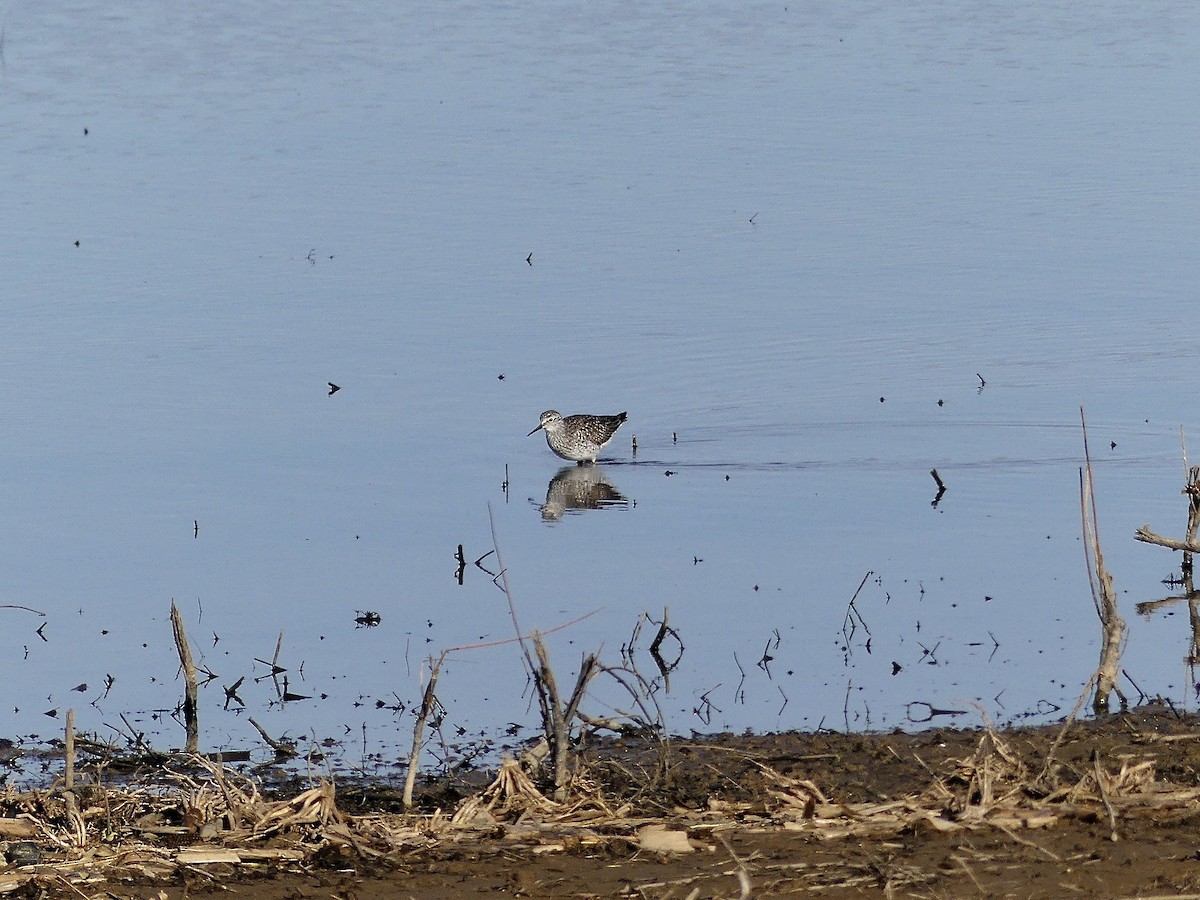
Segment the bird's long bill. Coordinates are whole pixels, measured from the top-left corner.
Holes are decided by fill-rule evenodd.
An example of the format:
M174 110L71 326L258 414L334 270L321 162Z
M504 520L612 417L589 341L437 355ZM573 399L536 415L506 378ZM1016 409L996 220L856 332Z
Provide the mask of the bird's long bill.
M543 425L539 424L540 425L527 434L527 436L530 436L543 428Z

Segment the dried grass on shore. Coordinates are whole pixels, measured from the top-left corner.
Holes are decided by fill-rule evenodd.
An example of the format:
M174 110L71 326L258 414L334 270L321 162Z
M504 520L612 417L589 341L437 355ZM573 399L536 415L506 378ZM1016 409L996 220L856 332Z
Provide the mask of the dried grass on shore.
M605 845L656 852L681 852L693 846L711 846L731 830L789 829L821 840L886 838L915 829L1000 829L1016 841L1046 853L1028 833L1074 817L1109 822L1115 839L1126 816L1182 816L1200 799L1200 787L1174 785L1158 777L1153 760L1126 754L1113 766L1094 756L1091 767L1061 766L1017 749L1005 735L991 728L981 732L973 754L929 769L929 783L922 792L879 802L840 802L812 781L759 764L757 787L732 800L711 799L703 808L676 808L666 816L626 797L607 796L597 778L585 768L575 772L566 800L556 803L515 760L506 761L489 787L462 800L455 809L425 813L351 815L339 809L334 783L325 781L286 800L267 799L254 780L199 756L181 757L153 780L120 787L77 786L74 816L62 789L0 793L0 829L11 865L0 873L0 895L32 885L90 896L87 888L128 879L150 881L180 876L217 881L235 871L304 871L320 866L355 867L396 863L436 847L505 836L507 844L546 853Z

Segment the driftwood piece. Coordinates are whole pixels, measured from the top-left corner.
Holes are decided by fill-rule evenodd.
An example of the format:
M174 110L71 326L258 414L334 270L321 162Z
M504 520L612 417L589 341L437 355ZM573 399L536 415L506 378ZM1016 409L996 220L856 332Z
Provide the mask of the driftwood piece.
M20 839L34 837L38 832L37 825L32 819L27 817L0 817L0 838L13 838Z
M688 840L687 831L669 828L665 823L654 823L641 827L635 832L640 850L662 854L693 853L695 849Z

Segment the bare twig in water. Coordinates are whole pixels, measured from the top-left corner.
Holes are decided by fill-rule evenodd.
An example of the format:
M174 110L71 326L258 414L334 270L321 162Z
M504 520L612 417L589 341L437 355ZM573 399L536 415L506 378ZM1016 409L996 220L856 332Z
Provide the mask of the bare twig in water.
M431 664L430 677L425 689L414 727L413 739L405 781L402 800L404 808L411 808L413 800L413 792L420 754L424 741L424 730L430 714L438 702L436 698L436 687L441 667L450 650L444 650L435 662Z
M539 664L532 674L542 714L544 735L549 747L554 787L554 799L560 803L566 799L568 784L568 764L571 746L571 725L575 718L597 727L601 723L585 714L579 708L589 683L602 668L596 653L584 656L571 697L563 704L545 644L540 633L535 630L531 636ZM612 720L605 720L602 727L613 727ZM614 672L623 670L604 670L621 682ZM626 718L634 718L625 713L621 714ZM637 700L636 692L631 691Z
M772 639L768 639L762 655L756 665L763 670L767 675L770 680L772 676L769 667L769 663L775 658L771 653L772 650L777 650L780 644L779 630L775 629L773 647L772 644Z
M538 661L534 674L535 682L541 707L545 732L551 748L551 761L553 766L555 790L554 800L561 802L565 797L569 723L564 716L556 681L545 645L540 635L536 631L531 635Z
M498 578L498 573L494 573L486 567L482 565L482 561L495 554L495 550L490 550L485 553L475 560L473 564L474 565L486 574L493 577L493 579Z
M713 710L719 713L723 711L714 705L709 696L714 691L722 685L718 684L701 694L699 700L699 705L693 708L693 714L697 716L707 727L711 722Z
M658 687L640 676L632 663L634 650L642 624L639 620L627 646L621 649L628 668L612 669L602 666L596 653L584 656L571 694L565 701L559 690L544 640L546 636L570 627L595 614L596 610L550 629L524 632L521 628L498 540L490 503L487 507L494 548L476 561L477 567L487 556L495 555L498 570L493 579L506 596L515 635L511 638L445 649L436 661L431 660L431 676L415 729L404 798L405 805L411 805L413 782L422 745L425 722L440 707L435 694L436 680L445 659L451 652L516 643L520 646L537 695L543 722L544 751L531 757L537 765L549 754L556 799L565 799L569 781L568 765L572 748L571 726L575 719L589 726L640 733L661 728L661 709L652 717L646 705L652 703L658 708L653 696ZM630 693L642 715L618 711L620 718L602 719L585 714L580 708L589 684L598 672L608 673ZM661 644L662 628L655 645Z
M623 660L628 664L632 664L636 649L637 643L640 637L644 622L649 621L649 613L643 612L636 621L629 638L620 649L620 654Z
M847 679L846 690L844 699L843 710L844 725L847 733L850 731L849 718L849 702L852 689L852 679Z
M943 709L934 706L925 701L911 701L905 704L907 721L920 724L929 722L938 717L966 715L968 711L959 709ZM924 708L924 714L913 712L918 708Z
M490 502L488 506L489 522L499 572L495 579L505 594L514 630L536 689L543 721L544 734L551 748L551 758L554 775L555 798L560 801L566 796L567 762L570 748L569 737L571 721L562 705L555 678L549 662L549 656L542 639L543 634L535 630L527 640L519 625L514 601L498 541ZM581 697L586 685L586 681L576 686L571 705L577 706L577 698ZM590 677L598 668L585 662L579 677ZM531 653L530 642L534 646Z
M1150 530L1148 524L1136 529L1134 536L1135 540L1160 546L1173 550L1194 553L1200 552L1200 544L1185 540L1172 539L1158 534Z
M568 724L578 715L580 705L589 683L599 669L600 665L598 655L591 653L585 656L581 665L572 694L563 713L563 718Z
M656 691L651 683L634 668L613 667L597 665L598 670L610 677L628 693L637 711L616 709L617 718L602 719L579 712L575 714L580 720L593 727L604 727L619 733L643 735L662 733L664 720L663 714L655 696Z
M493 578L506 595L515 633L513 638L445 648L436 660L430 661L430 679L425 689L423 701L417 715L403 797L404 806L411 806L414 785L427 722L441 706L436 696L436 685L444 661L452 652L498 646L515 642L520 646L530 673L538 690L547 742L551 745L556 767L556 789L565 789L570 716L581 716L577 709L585 690L587 681L598 668L586 657L572 696L565 708L559 703L557 687L548 663L548 657L541 639L545 636L567 628L593 615L593 611L552 629L527 635L520 629L506 571L496 537L494 518L489 504L488 509L494 549L480 557L476 565L489 555L495 555L499 571ZM535 646L542 664L536 663L530 644Z
M284 633L282 628L277 638L277 642L272 659L269 661L254 657L255 661L270 667L270 673L255 679L256 684L267 678L272 679L278 696L282 699L283 689L278 679L278 675L288 672L287 668L279 665L279 661Z
M241 708L245 708L245 703L239 695L238 691L244 682L246 676L241 676L230 686L223 686L223 690L226 696L224 709L228 710L229 706L231 702L236 702Z
M1122 674L1130 684L1139 694L1139 698L1136 705L1141 705L1151 698L1143 692L1139 685L1132 679L1127 670L1122 669Z
M64 754L65 758L64 773L64 783L65 789L68 793L73 792L74 786L75 751L75 710L71 707L67 712L66 717ZM72 803L74 798L72 793Z
M745 696L744 685L746 677L746 673L735 651L733 654L734 661L740 673L740 680L734 692L734 703L745 703Z
M938 491L934 499L931 504L935 509L938 505L946 492L946 486L940 477L936 467L930 473L938 487Z
M135 752L147 754L152 754L156 752L153 749L145 740L145 734L136 730L129 721L125 713L119 713L120 717L125 727L125 733L114 726L110 726L119 733L125 734L127 743Z
M1181 448L1185 473L1185 485L1183 492L1189 499L1188 525L1185 540L1190 543L1195 543L1197 530L1200 525L1200 466L1188 466L1186 444L1184 431L1181 425L1180 432ZM1191 551L1184 551L1181 570L1185 581L1190 580L1193 570L1193 561ZM1189 583L1188 590L1192 588Z
M17 609L31 612L41 617L45 617L46 613L42 611L26 606L14 604L1 604L0 609Z
M872 633L856 607L855 602L864 585L874 572L868 571L864 576L848 604L844 619L842 631L846 644L846 652L847 656L851 655L850 642L859 625L865 630L868 636Z
M1186 594L1191 592L1190 580L1193 570L1193 553L1200 552L1200 544L1196 540L1197 531L1200 527L1200 466L1188 466L1186 445L1184 441L1184 433L1181 427L1180 436L1185 474L1185 485L1181 492L1188 497L1189 503L1187 528L1183 541L1165 537L1150 530L1148 523L1135 531L1135 539L1144 542L1183 552L1183 560L1181 568Z
M80 813L74 789L75 761L75 711L71 707L66 713L64 758L65 756L63 799L68 820L71 824L78 847L86 846L87 841L86 830L83 819Z
M248 721L259 733L267 745L275 752L277 761L292 758L298 755L295 747L288 743L271 738L262 726L252 717L248 717Z
M1085 454L1085 466L1081 471L1080 495L1085 557L1088 568L1088 575L1096 610L1103 629L1103 641L1096 677L1096 692L1092 707L1098 713L1108 711L1110 694L1117 693L1123 708L1128 703L1117 685L1126 624L1119 613L1111 575L1105 567L1098 534L1098 516L1095 505L1094 487L1084 414L1081 407L1081 423Z
M676 629L669 625L669 607L664 607L664 614L657 633L649 648L650 654L664 679L667 688L669 692L669 675L672 670L677 667L682 658L684 651L684 645ZM678 651L675 657L670 663L666 662L661 654L661 648L664 641L668 636L672 637L677 645ZM646 618L653 623L653 619Z
M186 734L186 743L185 752L190 753L197 753L199 736L198 715L197 674L185 631L184 622L176 604L172 600L171 607L171 619L174 636L181 663L181 667L185 681L185 697L183 706Z
M281 653L282 642L284 638L284 631L281 629L277 638L277 642L271 662L272 676L280 674L287 670L278 664ZM279 686L276 680L277 693L279 690Z

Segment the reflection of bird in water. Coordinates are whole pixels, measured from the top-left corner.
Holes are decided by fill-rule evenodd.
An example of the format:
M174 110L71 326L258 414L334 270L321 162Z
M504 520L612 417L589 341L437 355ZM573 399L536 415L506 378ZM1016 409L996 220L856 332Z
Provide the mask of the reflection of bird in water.
M620 425L626 421L627 415L624 411L617 415L574 415L564 418L556 410L547 410L540 415L540 424L526 436L530 436L540 430L545 430L547 443L554 453L563 458L579 463L594 462L602 448L611 441Z
M558 520L569 510L601 509L605 507L627 505L629 501L607 480L600 466L565 466L553 477L548 486L546 501L541 508L543 519Z

